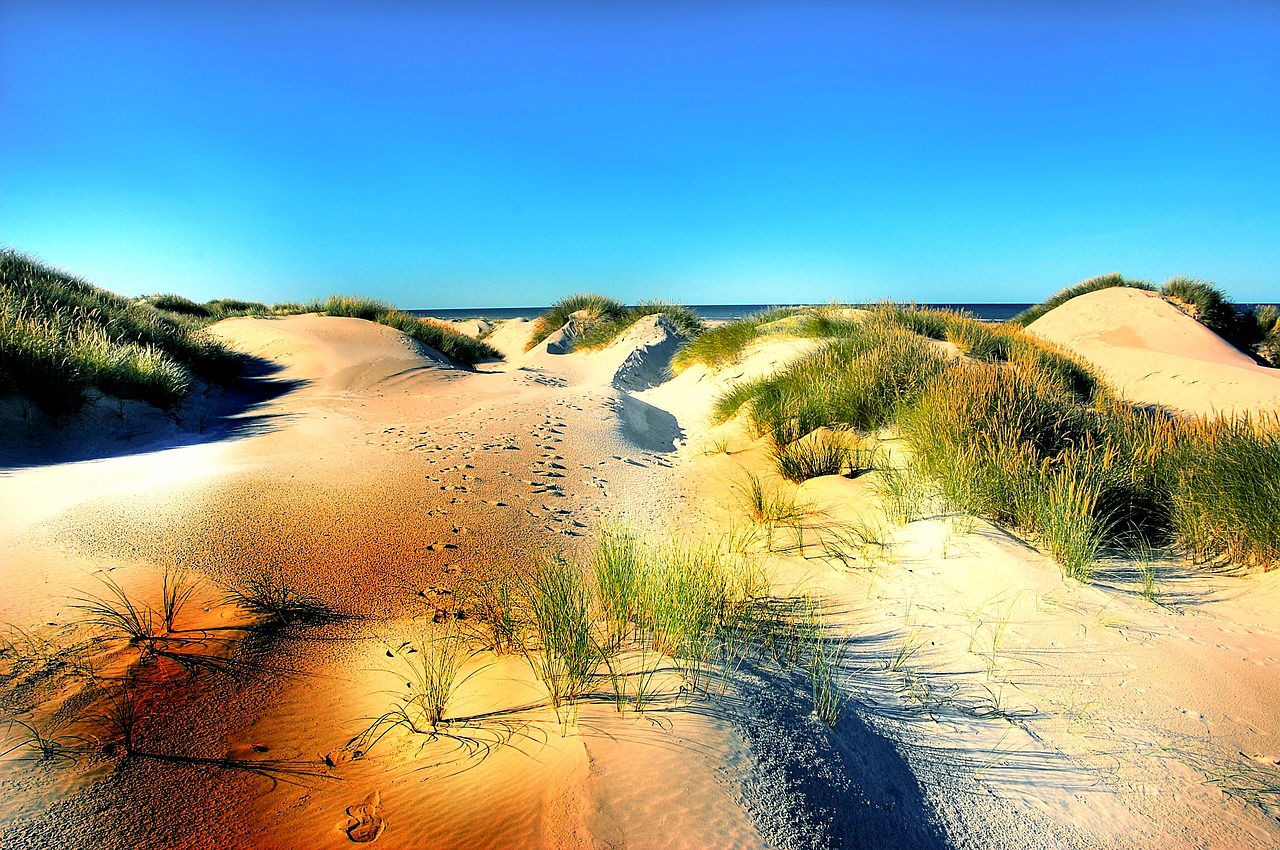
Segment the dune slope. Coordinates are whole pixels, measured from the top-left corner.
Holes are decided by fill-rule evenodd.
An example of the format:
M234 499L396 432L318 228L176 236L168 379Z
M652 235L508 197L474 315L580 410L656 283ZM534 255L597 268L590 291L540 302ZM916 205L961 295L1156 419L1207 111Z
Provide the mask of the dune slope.
M1107 288L1071 299L1027 326L1030 333L1075 353L1094 366L1126 398L1137 403L1159 405L1183 413L1200 415L1272 411L1280 407L1280 370L1263 367L1154 293L1131 288Z

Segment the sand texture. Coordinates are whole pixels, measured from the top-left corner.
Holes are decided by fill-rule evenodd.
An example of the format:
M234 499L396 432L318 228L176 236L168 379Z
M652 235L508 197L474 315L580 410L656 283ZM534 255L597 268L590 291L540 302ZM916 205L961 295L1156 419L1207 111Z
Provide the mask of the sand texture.
M1074 298L1027 326L1030 333L1083 357L1130 401L1164 407L1179 413L1201 415L1272 412L1280 408L1280 370L1262 366L1154 293L1116 286Z
M31 723L74 714L83 679L70 674L74 661L105 676L122 668L127 647L77 661L59 649L85 642L76 597L103 593L103 576L156 607L165 565L179 564L200 580L176 625L218 663L191 675L175 668L142 706L133 758L94 746L72 761L18 749L0 760L0 846L8 848L546 848L869 847L1094 848L1263 847L1280 845L1280 575L1229 577L1158 563L1155 594L1142 594L1131 563L1101 564L1092 586L1065 579L1050 559L995 526L962 517L935 517L897 526L883 516L874 475L814 478L797 489L806 520L752 549L777 598L809 595L824 602L824 629L841 640L835 679L848 701L834 729L816 718L803 672L762 661L732 671L719 698L691 698L675 665L659 664L650 708L620 712L600 694L557 716L521 655L467 654L440 735L393 729L373 745L359 736L392 702L416 639L469 625L460 589L468 577L559 552L585 558L601 523L625 519L656 534L711 540L745 526L739 491L748 470L779 487L764 445L737 420L712 427L706 417L716 396L737 382L768 374L816 345L812 340L769 339L723 370L694 366L672 379L666 367L680 340L665 319L650 316L603 350L578 353L564 334L525 351L532 323L468 324L507 358L466 371L394 330L359 320L310 316L222 321L213 331L236 348L273 363L279 394L263 393L251 428L229 429L192 444L141 446L117 439L93 461L15 465L0 476L0 620L26 629L23 664L7 656L4 714ZM1275 410L1280 381L1155 297L1114 289L1076 299L1032 324L1032 332L1090 360L1129 398L1187 412ZM262 575L279 575L330 615L268 628L225 594ZM107 734L84 722L66 728L100 743Z

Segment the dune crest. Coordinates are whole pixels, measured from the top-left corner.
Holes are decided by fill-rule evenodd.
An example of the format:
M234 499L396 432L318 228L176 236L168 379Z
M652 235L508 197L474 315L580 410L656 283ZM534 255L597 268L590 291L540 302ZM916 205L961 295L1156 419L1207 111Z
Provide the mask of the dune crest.
M1074 353L1096 368L1126 399L1141 404L1158 405L1185 414L1202 415L1269 412L1280 409L1280 370L1258 366L1252 359L1154 293L1128 288L1114 287L1077 296L1028 325L1027 332Z

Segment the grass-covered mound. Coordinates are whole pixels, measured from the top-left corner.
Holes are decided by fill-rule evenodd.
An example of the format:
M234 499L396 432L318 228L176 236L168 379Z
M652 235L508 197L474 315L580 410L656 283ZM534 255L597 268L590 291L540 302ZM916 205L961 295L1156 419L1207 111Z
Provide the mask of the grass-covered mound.
M190 322L146 303L123 298L11 250L0 251L0 395L20 395L54 417L74 412L84 404L90 390L125 399L137 399L166 409L177 405L191 390L193 379L224 383L240 372L236 355Z
M742 359L751 344L763 339L792 338L823 338L844 336L857 320L855 316L868 308L836 304L822 307L771 307L736 321L726 323L708 330L692 343L683 347L673 359L672 367L676 375L695 364L702 364L715 369Z
M1117 273L1111 273L1091 278L1058 291L1042 302L1024 311L1011 319L1009 323L1024 327L1062 304L1076 297L1092 292L1115 287L1126 287L1149 291L1156 291L1156 287L1145 281L1128 279Z
M1159 288L1145 281L1127 279L1115 273L1092 278L1062 290L1011 319L1010 324L1025 327L1067 301L1090 292L1113 287L1128 287L1156 293L1232 345L1273 365L1280 365L1280 330L1276 327L1280 313L1272 305L1249 310L1238 308L1223 291L1210 282L1182 277L1173 277Z
M143 300L160 310L199 327L227 318L244 316L267 317L315 313L329 316L358 318L390 326L437 350L456 362L471 365L481 360L499 358L501 354L490 346L437 321L412 316L386 303L366 298L334 295L324 300L316 300L309 303L283 302L272 305L236 299L217 299L202 303L195 302L180 295L162 294L147 297Z
M987 325L956 313L879 305L859 320L827 322L827 343L769 378L737 386L718 400L716 411L721 420L743 411L755 432L769 438L780 473L793 479L839 471L850 456L832 451L841 434L866 434L884 427L895 427L911 451L909 470L886 472L886 494L932 491L945 508L987 518L1037 540L1070 574L1086 579L1101 552L1136 544L1175 545L1196 559L1270 568L1280 561L1280 522L1273 508L1280 498L1280 420L1184 420L1121 403L1085 366L1012 326ZM825 428L837 436L821 441L800 441ZM961 356L949 355L937 341L953 342ZM903 486L904 474L921 486Z
M334 295L324 301L314 302L305 308L305 312L315 312L329 316L358 318L389 326L438 351L456 362L469 365L488 359L501 359L501 354L488 344L461 333L452 328L434 320L416 317L403 312L386 303L369 299Z
M531 349L573 319L577 321L578 338L575 347L585 350L599 349L607 346L644 317L657 314L665 316L685 336L692 339L703 333L704 325L697 313L687 306L660 300L646 301L630 306L606 296L588 293L571 295L558 301L537 318L526 350Z
M159 294L136 299L124 298L11 250L0 251L0 396L21 396L54 418L78 411L93 391L123 399L136 399L164 409L176 407L190 392L194 382L227 383L241 373L241 359L203 329L221 319L239 316L267 317L313 312L334 316L352 316L394 327L457 362L469 365L501 355L493 348L436 321L413 317L381 302L336 296L309 304L285 303L273 305L235 299L217 299L202 303L174 294Z

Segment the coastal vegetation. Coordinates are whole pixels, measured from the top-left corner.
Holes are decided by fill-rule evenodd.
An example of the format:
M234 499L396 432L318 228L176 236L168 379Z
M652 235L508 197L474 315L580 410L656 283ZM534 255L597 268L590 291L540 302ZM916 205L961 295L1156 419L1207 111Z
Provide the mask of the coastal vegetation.
M606 296L590 293L580 293L560 299L534 321L533 331L525 350L531 349L556 331L573 321L577 335L575 347L582 350L591 350L606 347L637 322L649 315L662 314L688 339L697 338L705 329L704 323L695 311L685 305L659 300L643 301L631 306Z
M645 711L657 700L668 702L677 695L657 680L675 674L687 699L712 698L724 693L737 669L751 658L774 661L795 674L797 689L811 694L813 714L834 727L846 702L835 679L840 657L821 629L821 607L812 599L774 599L768 595L768 584L755 559L740 551L676 541L649 542L627 527L609 524L597 530L596 545L585 563L555 554L538 559L526 569L498 571L474 577L464 594L477 627L466 633L447 623L432 639L407 642L416 656L404 692L395 692L393 705L347 745L365 752L394 728L431 736L450 723L446 710L466 661L481 653L522 655L547 693L547 704L567 724L583 700L605 700L619 711Z
M905 467L889 472L902 492L928 490L939 509L983 517L1037 540L1072 576L1087 580L1099 556L1140 540L1149 545L1174 545L1195 559L1269 568L1280 560L1279 527L1270 508L1280 496L1280 423L1274 418L1183 418L1122 403L1084 364L1012 326L987 325L958 313L880 304L851 321L823 321L827 339L820 348L770 376L733 387L718 399L713 415L721 422L741 413L752 432L767 439L779 472L793 480L855 468L830 435L867 440L886 427L901 438L908 452ZM812 329L818 318L797 325Z
M370 299L334 295L325 300L312 302L303 312L313 312L328 316L358 318L389 326L438 351L458 363L472 365L483 360L501 359L501 354L488 344L461 333L446 325L428 318L419 318L399 310L386 303Z
M695 363L702 363L713 368L722 366L737 360L748 345L758 339L775 333L782 335L786 329L780 324L785 320L803 313L801 308L782 307L768 309L740 320L724 324L708 330L680 349L672 361L672 371L677 374Z
M235 299L220 299L199 303L179 295L163 294L131 299L109 292L10 249L0 251L0 395L21 397L50 417L61 417L81 410L94 392L115 398L139 400L165 410L177 407L200 382L227 385L244 371L242 359L203 329L215 322L235 316L267 317L312 312L335 316L353 316L393 327L460 363L471 365L483 359L501 357L495 349L438 322L417 318L378 301L336 296L306 305L291 303L268 305Z
M29 401L46 414L55 417L75 412L87 402L91 390L120 398L140 400L162 408L173 408L190 393L196 380L225 384L241 371L237 356L194 324L147 304L118 296L10 250L0 251L0 395L16 395Z
M1177 275L1158 287L1146 281L1127 279L1116 272L1091 278L1057 292L1044 301L1022 312L1010 320L1011 324L1025 327L1057 307L1076 297L1092 292L1113 287L1125 287L1156 293L1238 349L1273 366L1280 366L1280 330L1276 327L1280 313L1273 304L1244 309L1239 307L1219 288L1210 282Z

